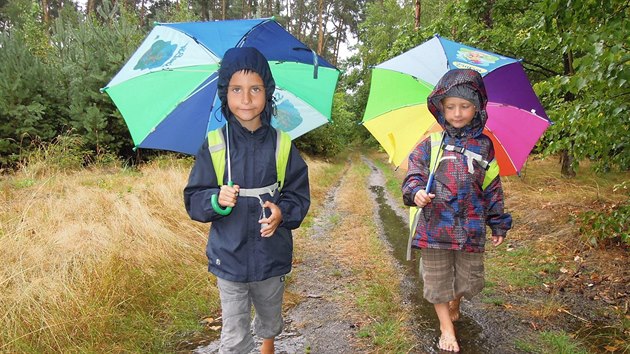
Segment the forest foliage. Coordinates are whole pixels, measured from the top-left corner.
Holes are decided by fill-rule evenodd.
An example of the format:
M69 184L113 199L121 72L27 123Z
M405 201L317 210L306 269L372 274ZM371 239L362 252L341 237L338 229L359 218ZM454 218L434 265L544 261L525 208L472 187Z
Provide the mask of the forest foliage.
M89 0L82 4L57 0L0 0L0 155L0 166L9 168L19 161L22 152L37 142L49 142L63 134L75 134L81 137L87 161L100 154L109 153L125 158L137 157L124 121L109 97L99 91L122 66L150 30L154 22L199 21L272 16L299 39L340 68L342 73L333 107L332 122L297 139L296 143L305 152L322 156L330 156L353 144L377 145L360 123L368 95L371 67L420 44L435 34L476 47L520 59L547 113L553 122L535 149L534 153L562 156L563 173L568 176L576 174L579 161L590 159L598 171L618 170L627 171L630 167L630 157L628 65L630 1L601 0L440 0L436 1L364 0L359 1L337 0L220 0L155 1L137 0Z

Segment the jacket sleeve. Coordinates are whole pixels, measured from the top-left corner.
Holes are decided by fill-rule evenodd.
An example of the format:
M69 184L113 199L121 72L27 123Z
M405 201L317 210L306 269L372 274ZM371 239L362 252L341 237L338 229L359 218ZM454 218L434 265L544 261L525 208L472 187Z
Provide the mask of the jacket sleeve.
M306 216L310 206L310 189L308 173L308 168L296 147L292 144L289 159L286 170L284 185L282 187L280 197L277 203L282 212L283 220L280 226L289 229L297 229Z
M211 195L218 194L220 190L208 148L208 142L206 140L196 155L195 161L190 173L188 181L183 193L185 207L191 219L202 222L210 222L224 217L214 211L211 205Z
M512 226L512 218L510 214L504 212L504 196L500 176L497 176L484 191L484 199L486 202L486 224L490 227L493 236L500 236L505 237L508 230L510 230Z
M415 194L421 189L426 188L429 173L430 147L431 143L429 137L415 147L409 157L408 162L408 171L403 181L402 188L403 203L408 206L416 206L414 199Z

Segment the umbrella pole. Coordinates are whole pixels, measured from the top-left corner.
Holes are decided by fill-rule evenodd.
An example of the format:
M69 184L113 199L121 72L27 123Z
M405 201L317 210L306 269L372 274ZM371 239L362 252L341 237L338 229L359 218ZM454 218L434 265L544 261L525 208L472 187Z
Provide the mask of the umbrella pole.
M225 141L226 139L227 162L228 182L228 186L233 186L232 176L231 171L230 146L229 127L229 123L226 119L226 134ZM211 198L211 204L215 212L221 215L225 216L230 214L232 210L232 207L227 207L223 208L219 205L218 200L218 195L214 194Z
M435 172L440 162L442 161L440 151L441 153L444 143L444 138L445 132L443 130L438 149L438 153L436 155L436 160L433 164L429 163L431 168L425 189L426 194L430 192L434 178ZM417 226L422 209L423 208L418 208L417 212L416 212L410 225L410 231L408 240L406 260L408 261L411 260L411 248L413 239Z

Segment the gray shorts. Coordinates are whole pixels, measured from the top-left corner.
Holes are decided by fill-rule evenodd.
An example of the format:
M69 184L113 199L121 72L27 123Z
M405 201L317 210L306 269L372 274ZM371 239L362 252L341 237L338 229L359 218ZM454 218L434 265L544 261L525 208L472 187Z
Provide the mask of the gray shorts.
M461 251L434 249L422 249L420 266L423 282L423 296L432 304L445 303L462 296L469 299L481 292L485 284L484 273L484 253L474 253Z
M244 283L228 281L217 277L217 285L219 289L222 311L222 327L219 353L248 353L254 349L255 344L251 329L251 309L253 304L255 311L253 326L254 332L257 336L265 339L273 338L283 331L282 304L284 289L284 276L278 276L257 282Z

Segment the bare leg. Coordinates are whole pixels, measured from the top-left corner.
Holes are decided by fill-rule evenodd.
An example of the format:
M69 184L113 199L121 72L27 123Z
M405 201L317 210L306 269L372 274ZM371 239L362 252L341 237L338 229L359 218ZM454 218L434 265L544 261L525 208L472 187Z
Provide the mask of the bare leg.
M438 304L433 304L440 323L440 328L441 334L438 345L439 349L446 351L459 352L460 349L456 339L455 330L453 323L450 316L449 303L442 303Z
M276 338L271 338L269 339L263 339L262 344L260 350L261 350L261 354L274 354L275 348L274 343L274 339Z
M448 303L450 316L451 321L454 322L458 321L460 317L460 308L461 296L453 300Z

